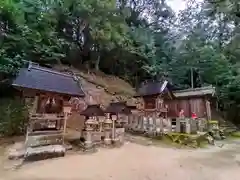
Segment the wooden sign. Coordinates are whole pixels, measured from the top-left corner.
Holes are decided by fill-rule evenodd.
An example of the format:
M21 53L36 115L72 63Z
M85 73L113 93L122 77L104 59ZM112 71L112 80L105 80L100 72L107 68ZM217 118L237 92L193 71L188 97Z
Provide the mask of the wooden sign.
M28 136L27 145L29 147L35 147L40 146L51 145L62 144L63 142L63 138L62 134L57 134L55 135L50 135L40 136L42 135L34 136Z

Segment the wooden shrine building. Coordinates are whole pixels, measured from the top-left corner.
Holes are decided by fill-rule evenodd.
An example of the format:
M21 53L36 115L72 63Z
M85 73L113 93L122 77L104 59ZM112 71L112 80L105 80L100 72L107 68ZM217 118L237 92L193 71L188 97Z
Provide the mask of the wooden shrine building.
M211 120L211 110L215 105L216 100L215 95L215 88L212 86L206 86L208 87L194 88L182 90L172 92L176 98L170 101L168 101L169 111L169 116L174 117L178 117L178 113L181 109L184 110L184 116L187 117L191 117L191 114L194 113L200 118L203 118Z
M58 144L62 144L63 142L66 125L66 119L68 115L71 111L71 107L68 102L71 97L84 97L85 95L81 87L78 83L78 79L71 75L55 71L51 69L34 65L30 63L28 68L21 68L15 80L13 81L12 86L16 88L20 91L22 96L26 101L26 103L29 107L29 125L27 133L26 142L27 147L36 147L41 145Z
M140 98L142 98L143 102L143 107L142 105L141 109L144 109L145 112L159 112L161 115L166 116L167 116L168 108L168 104L165 103L165 101L174 99L175 97L173 93L172 92L172 88L171 84L167 81L156 81L154 82L149 82L142 84L138 90L137 91L137 95L136 93L135 97Z

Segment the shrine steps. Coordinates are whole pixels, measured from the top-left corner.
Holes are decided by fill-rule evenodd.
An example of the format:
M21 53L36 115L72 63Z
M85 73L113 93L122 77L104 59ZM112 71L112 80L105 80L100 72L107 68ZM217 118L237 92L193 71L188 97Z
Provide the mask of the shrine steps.
M64 156L66 151L70 149L68 146L64 145L49 145L34 147L27 147L25 143L23 142L16 142L16 143L9 147L9 148L7 152L9 161L10 160L14 160L16 161L21 160L22 162L29 161L34 161L47 159L52 158L60 157Z
M62 145L46 145L48 146L31 147L26 148L26 153L25 151L24 160L27 161L37 161L52 158L62 157L65 156L66 148Z

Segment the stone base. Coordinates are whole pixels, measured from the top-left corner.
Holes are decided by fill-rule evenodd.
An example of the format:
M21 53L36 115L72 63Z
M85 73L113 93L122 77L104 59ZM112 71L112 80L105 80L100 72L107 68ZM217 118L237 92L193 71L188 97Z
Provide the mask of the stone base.
M111 145L112 141L111 143L112 140L110 139L106 139L105 137L104 142L104 144L107 145Z
M120 143L122 142L118 139L115 139L111 141L113 142L112 143L114 147L122 146L120 145L124 143Z
M24 156L24 160L27 161L35 161L47 159L51 158L62 157L65 155L65 151L66 151L65 147L61 145L51 145L47 146L44 146L32 148L31 147L27 148L27 149Z
M8 149L7 153L8 155L8 159L11 160L15 160L22 159L24 157L25 153L26 149L25 151L25 146L24 142L19 142L14 144Z
M85 149L92 149L93 145L93 143L91 142L85 141L84 145Z
M90 149L90 146L89 148L85 148L83 152L84 154L87 153L88 154L89 152L89 154L97 152L97 150L93 145Z

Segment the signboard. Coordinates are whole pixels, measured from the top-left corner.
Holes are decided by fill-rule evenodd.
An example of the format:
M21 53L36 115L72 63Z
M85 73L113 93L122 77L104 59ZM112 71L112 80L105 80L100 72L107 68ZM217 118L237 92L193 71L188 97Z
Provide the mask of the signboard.
M42 136L41 135L33 136L28 136L27 141L27 143L26 141L28 147L34 147L47 145L51 145L62 144L63 142L63 138L62 134L57 134L55 135L48 135L50 136L46 135Z

